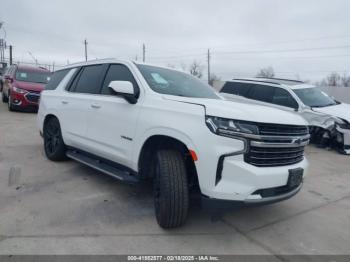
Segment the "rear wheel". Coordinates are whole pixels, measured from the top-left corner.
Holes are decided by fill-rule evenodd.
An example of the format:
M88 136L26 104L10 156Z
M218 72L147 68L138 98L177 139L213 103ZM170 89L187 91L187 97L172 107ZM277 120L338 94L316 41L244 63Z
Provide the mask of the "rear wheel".
M189 198L187 176L185 161L181 153L174 150L159 150L156 154L154 164L154 200L156 217L159 225L164 228L172 228L180 226L184 223L187 217L189 205Z
M59 122L57 118L53 117L46 121L46 122L44 126L43 134L44 138L44 145L45 153L48 158L49 159L53 161L61 161L66 159L66 147L63 140L62 136Z

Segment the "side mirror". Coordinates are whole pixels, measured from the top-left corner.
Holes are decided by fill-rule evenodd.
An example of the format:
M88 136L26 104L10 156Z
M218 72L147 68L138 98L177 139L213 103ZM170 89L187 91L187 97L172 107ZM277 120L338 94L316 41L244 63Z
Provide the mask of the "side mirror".
M134 88L132 83L128 81L111 81L108 86L114 93L118 96L124 97L130 104L134 104L137 102L137 98L135 96Z

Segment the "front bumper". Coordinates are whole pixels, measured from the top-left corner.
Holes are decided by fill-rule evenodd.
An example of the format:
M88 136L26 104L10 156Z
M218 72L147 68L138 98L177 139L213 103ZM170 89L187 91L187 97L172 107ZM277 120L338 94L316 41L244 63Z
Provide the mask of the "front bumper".
M338 144L338 147L337 147L341 152L345 154L350 155L350 129L341 128L340 126L336 126L337 134L336 140L336 144Z
M280 138L272 140L263 137L262 141L250 139L226 138L218 138L216 143L212 143L211 151L207 150L208 154L212 154L212 157L202 162L196 162L201 192L205 196L203 200L204 204L213 201L221 200L231 206L238 206L266 204L283 200L293 196L299 191L301 187L295 190L287 191L280 191L273 196L264 194L259 195L258 191L268 191L277 188L287 187L291 171L303 169L302 179L304 179L308 171L308 160L303 156L304 148L308 142L308 136L290 138ZM289 150L298 152L295 153L298 157L294 163L281 162L281 164L273 162L248 162L254 158L247 159L247 155L251 155L252 152L256 152L257 147L267 151L265 156L264 153L257 155L262 159L279 158L281 161L289 158L289 154L294 155ZM204 178L210 178L205 181ZM280 154L275 152L280 151Z
M13 92L11 94L11 100L12 106L15 110L28 111L37 111L38 109L38 100L40 96L40 94L31 92L24 94Z
M294 188L289 191L282 194L256 199L248 199L243 201L229 200L210 198L206 196L202 196L202 207L206 209L231 209L245 207L254 206L258 206L276 203L290 198L297 194L301 189L303 185L303 183L300 184L300 185L295 188Z

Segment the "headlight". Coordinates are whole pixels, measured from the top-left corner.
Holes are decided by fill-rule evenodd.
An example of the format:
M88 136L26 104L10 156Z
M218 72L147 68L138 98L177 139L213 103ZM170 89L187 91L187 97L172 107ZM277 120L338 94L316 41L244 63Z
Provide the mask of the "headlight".
M27 93L28 91L24 89L18 88L14 86L12 88L14 92L18 93L23 94Z
M206 124L210 130L214 133L218 135L229 136L242 135L246 134L253 135L258 135L259 133L258 127L253 123L247 122L246 121L227 119L218 117L210 116L206 116Z
M337 126L338 126L343 129L350 129L350 123L347 121L343 119L338 119L341 121L337 121Z

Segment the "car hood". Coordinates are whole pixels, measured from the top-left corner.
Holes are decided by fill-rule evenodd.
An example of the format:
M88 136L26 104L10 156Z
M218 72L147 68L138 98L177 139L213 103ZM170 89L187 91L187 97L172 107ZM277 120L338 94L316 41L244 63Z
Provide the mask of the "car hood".
M206 111L206 115L216 116L224 118L233 119L256 122L265 123L283 124L294 125L307 125L307 122L303 118L298 115L294 113L287 112L282 110L265 106L249 104L241 102L234 102L222 99L214 99L194 98L180 97L176 96L164 95L164 99L187 103L196 104L204 106Z
M314 111L323 113L340 118L345 120L349 122L350 124L350 106L349 104L341 103L337 105L336 105L318 108L312 108Z
M13 86L30 91L41 92L44 88L45 84L41 83L26 82L22 81L15 81L13 84Z

